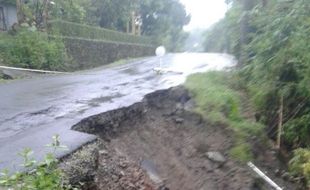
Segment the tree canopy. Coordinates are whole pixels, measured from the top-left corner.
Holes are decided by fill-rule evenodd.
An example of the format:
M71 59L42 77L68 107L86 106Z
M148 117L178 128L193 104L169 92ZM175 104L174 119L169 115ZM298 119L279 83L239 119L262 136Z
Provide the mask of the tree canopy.
M53 9L53 17L60 18L64 20L88 24L125 32L132 15L134 13L136 17L140 19L141 24L141 31L142 35L151 36L159 44L163 44L169 49L174 51L180 49L186 37L185 33L183 30L183 26L189 23L191 17L186 12L184 5L177 0L79 0L75 1L69 0L56 0Z

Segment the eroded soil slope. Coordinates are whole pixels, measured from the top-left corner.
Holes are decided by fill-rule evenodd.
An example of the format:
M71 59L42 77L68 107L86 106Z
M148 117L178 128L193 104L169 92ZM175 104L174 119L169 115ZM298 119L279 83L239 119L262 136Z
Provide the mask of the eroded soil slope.
M158 91L148 95L142 101L131 106L93 116L83 120L72 128L73 129L98 135L100 144L98 147L99 156L97 158L94 176L95 186L99 189L149 189L196 190L253 189L254 180L248 170L228 157L229 150L232 145L232 132L228 129L222 126L211 126L204 122L200 116L192 112L193 105L187 91L182 86L168 90ZM117 184L122 184L125 179L130 179L126 187L117 186ZM126 170L137 170L130 172L128 178L124 177L128 171ZM113 181L114 186L106 185ZM136 185L135 181L140 181ZM114 167L118 169L110 169Z

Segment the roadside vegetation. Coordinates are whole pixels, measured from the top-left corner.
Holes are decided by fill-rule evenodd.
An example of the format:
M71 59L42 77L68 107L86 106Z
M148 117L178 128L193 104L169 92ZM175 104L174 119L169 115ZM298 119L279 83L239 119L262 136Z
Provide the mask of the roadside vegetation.
M213 52L227 52L235 55L239 61L239 81L249 94L252 101L255 106L258 118L261 122L267 126L266 131L269 137L276 140L279 133L281 137L281 148L287 151L292 161L288 163L293 175L302 177L306 186L310 187L310 172L309 168L310 140L310 93L309 88L310 80L309 76L310 70L309 64L310 60L310 37L310 6L309 2L304 0L284 1L270 0L272 1L259 0L243 1L231 0L226 2L232 6L227 13L225 18L213 26L214 27L205 33L205 50ZM282 128L281 133L277 128Z
M19 155L20 155L24 162L22 166L26 172L23 173L19 172L12 174L7 170L1 171L0 176L0 187L3 187L7 189L37 190L41 189L44 190L76 190L79 188L74 188L66 182L64 174L58 167L58 160L53 156L57 150L65 148L65 146L60 145L60 140L58 134L53 137L53 142L46 147L53 149L51 153L46 154L45 158L39 163L32 157L33 151L28 148L24 149Z
M23 1L19 0L0 0L0 3L8 3L17 7L17 16L18 22L9 28L8 32L0 32L0 64L4 65L34 69L54 70L63 71L80 69L84 63L74 63L79 61L70 50L72 40L83 43L82 45L90 45L81 40L92 40L96 45L104 47L104 52L114 51L105 46L104 42L119 44L135 44L140 47L146 46L153 47L163 44L171 51L177 51L181 50L187 35L183 30L183 26L190 22L190 16L186 12L184 7L179 1L169 0L143 0L139 1L123 0L117 0L113 1L109 0L98 1L94 0L55 0L51 3L46 0ZM102 60L109 59L109 54L108 52ZM120 58L127 57L127 54L122 57L120 52ZM63 37L71 39L66 41ZM105 62L98 58L99 62ZM86 47L81 49L90 49ZM88 60L90 63L94 60ZM136 51L140 51L138 47ZM139 55L131 55L134 57Z
M61 39L49 39L46 33L41 32L37 31L31 31L26 28L22 28L13 35L4 33L0 33L0 47L1 51L0 54L1 62L9 66L19 67L26 68L34 69L57 70L66 70L66 64L68 60L64 44Z
M197 105L196 111L203 116L206 120L208 122L215 127L223 126L227 126L234 132L235 142L230 152L232 157L242 162L250 161L253 157L251 150L251 146L248 138L255 137L263 139L263 125L257 123L249 118L245 118L242 113L243 112L242 97L243 95L239 92L243 89L238 88L237 80L232 72L224 71L212 71L210 72L190 75L185 84L187 88L192 94Z

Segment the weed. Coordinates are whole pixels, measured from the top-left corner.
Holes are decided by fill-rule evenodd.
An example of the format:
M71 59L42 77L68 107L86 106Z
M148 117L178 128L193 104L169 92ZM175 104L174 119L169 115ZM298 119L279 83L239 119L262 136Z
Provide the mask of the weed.
M235 133L235 144L231 151L232 157L242 162L249 161L252 157L250 145L247 143L247 139L252 136L263 137L263 125L243 119L240 113L241 105L241 95L232 86L238 86L236 80L230 72L218 71L213 71L211 72L196 74L189 76L185 84L186 88L191 92L195 100L197 106L196 111L200 114L210 123L214 125L224 124L230 127Z
M290 172L294 175L299 176L303 176L304 180L308 187L309 189L310 187L310 151L309 149L305 149L299 148L301 149L297 149L294 151L294 155L293 157L290 161L289 166Z
M49 153L45 155L43 161L39 162L32 157L33 153L32 149L26 148L19 154L22 157L23 161L22 167L23 166L26 172L25 173L17 172L10 176L8 170L4 170L0 175L0 186L10 189L14 189L31 190L35 189L50 190L75 190L77 189L70 186L65 184L67 183L63 180L64 178L63 172L58 168L58 160L54 157L54 153L61 148L66 148L60 144L59 135L53 136L53 142L47 146L53 148L53 153Z
M251 148L247 143L243 142L241 143L236 145L230 150L230 154L232 157L233 158L242 162L246 162L252 159L253 157L252 158Z

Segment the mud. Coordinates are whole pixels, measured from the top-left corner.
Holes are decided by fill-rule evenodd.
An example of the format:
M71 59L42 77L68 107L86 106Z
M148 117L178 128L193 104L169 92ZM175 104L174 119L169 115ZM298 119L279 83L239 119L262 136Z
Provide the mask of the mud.
M74 130L97 135L99 138L92 150L98 154L89 153L87 158L92 157L91 167L93 172L86 170L82 176L88 175L92 182L91 189L151 189L190 190L194 190L255 189L255 179L247 167L229 158L229 153L233 140L232 131L222 126L210 126L198 115L193 112L193 103L187 91L181 86L167 90L157 91L146 96L142 101L131 106L107 112L84 119L73 127ZM207 157L210 152L219 154L225 158L218 162ZM76 163L68 165L82 165ZM77 182L78 176L74 178Z
M71 184L84 183L83 189L105 190L115 189L178 190L198 190L271 189L262 180L257 178L244 163L240 163L230 158L229 153L234 141L235 133L225 126L217 126L211 125L200 116L194 112L195 105L188 92L182 87L176 87L166 90L162 90L146 95L142 101L131 106L99 114L85 119L72 127L75 130L96 135L99 139L93 144L88 145L65 161L63 166ZM261 143L255 138L249 141L253 146L253 153L257 158L252 161L278 184L287 189L298 189L293 183L294 178L285 179L281 176L288 173L280 164L274 151L267 146L267 142Z

